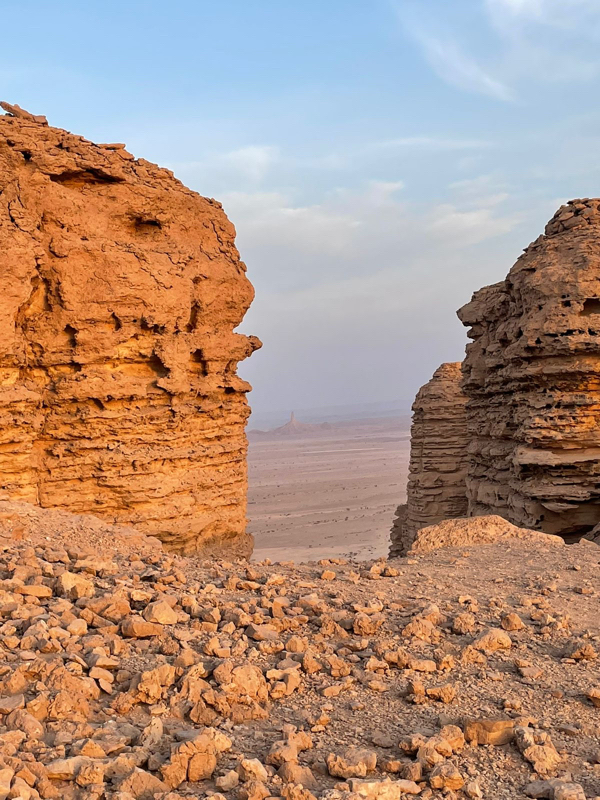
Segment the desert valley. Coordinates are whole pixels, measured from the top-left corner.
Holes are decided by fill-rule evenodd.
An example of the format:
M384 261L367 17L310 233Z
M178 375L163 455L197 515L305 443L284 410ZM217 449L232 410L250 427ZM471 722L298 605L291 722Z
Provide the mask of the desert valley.
M249 465L248 530L255 538L254 559L269 558L273 560L290 559L297 561L312 560L334 556L342 557L375 558L385 555L389 547L389 532L395 509L405 493L408 467L409 425L406 418L360 420L330 424L324 428L316 425L288 433L249 434Z
M257 337L236 331L255 295L235 243L235 231L220 203L186 188L172 173L130 153L121 142L99 144L47 124L46 118L4 102L0 124L0 248L4 281L0 304L0 798L84 800L399 800L403 798L592 800L600 798L599 451L600 199L583 199L563 205L502 281L478 291L458 313L471 339L463 363L443 363L416 396L410 429L406 417L309 424L293 417L280 431L252 431L246 436L249 384L237 375L237 364L262 346Z

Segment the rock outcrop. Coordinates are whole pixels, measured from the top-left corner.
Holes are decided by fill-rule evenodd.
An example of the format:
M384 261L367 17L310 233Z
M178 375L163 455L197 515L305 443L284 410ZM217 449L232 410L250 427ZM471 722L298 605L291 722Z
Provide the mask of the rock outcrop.
M470 445L467 484L470 515L497 514L519 526L575 538L590 533L600 520L600 199L573 200L558 211L539 238L528 247L502 282L481 289L458 313L471 339L464 364L464 389L469 399L467 409Z
M0 307L0 497L92 514L158 536L168 547L181 552L224 550L247 556L252 540L246 533L246 392L251 388L236 375L237 364L261 344L256 338L234 334L254 296L234 242L234 229L219 204L186 188L168 171L129 154L121 144L98 144L47 125L45 119L4 104L9 115L0 117L0 249L3 261Z
M564 539L559 536L548 535L543 532L519 528L496 514L478 517L468 518L449 518L433 525L421 528L416 534L410 548L410 554L434 552L446 547L468 547L476 545L492 544L512 539L520 539L535 545L545 545L564 546Z
M419 529L448 518L464 516L467 512L466 488L465 484L467 451L466 398L461 389L461 363L445 363L438 368L430 381L419 390L412 408L411 444L406 506L399 506L391 535L390 557L406 555L412 544Z

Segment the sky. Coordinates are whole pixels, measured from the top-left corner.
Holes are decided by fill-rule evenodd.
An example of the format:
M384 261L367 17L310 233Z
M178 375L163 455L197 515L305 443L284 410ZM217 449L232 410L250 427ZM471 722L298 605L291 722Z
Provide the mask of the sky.
M250 404L259 411L393 401L408 409L416 391L443 361L462 359L467 336L454 312L481 286L502 280L524 247L538 235L559 205L574 197L600 196L600 0L188 0L85 3L0 0L3 34L0 52L0 98L48 116L50 123L98 141L124 141L135 155L169 167L192 189L220 200L238 232L237 241L257 297L240 330L260 336L265 346L239 369L254 386Z

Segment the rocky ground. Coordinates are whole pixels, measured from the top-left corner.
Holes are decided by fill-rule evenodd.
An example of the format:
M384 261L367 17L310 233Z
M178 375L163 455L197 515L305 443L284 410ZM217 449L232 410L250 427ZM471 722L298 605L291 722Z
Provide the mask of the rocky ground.
M600 702L598 582L599 548L590 541L568 547L527 535L428 551L426 547L404 559L363 563L339 560L299 565L208 562L167 555L156 542L87 518L0 502L0 798L106 798L147 800L213 796L218 800L313 800L398 800L403 797L576 799L600 797Z

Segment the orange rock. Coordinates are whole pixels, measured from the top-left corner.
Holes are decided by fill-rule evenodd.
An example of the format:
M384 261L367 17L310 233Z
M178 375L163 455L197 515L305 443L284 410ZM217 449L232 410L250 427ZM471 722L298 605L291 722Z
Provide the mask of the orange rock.
M504 280L481 289L457 312L471 339L463 366L463 388L469 400L467 407L468 426L470 433L467 486L470 515L498 514L518 526L567 536L587 533L599 522L600 482L600 396L597 377L600 313L599 275L600 199L573 200L560 208L546 227L545 233L529 245Z
M261 345L256 338L234 333L254 296L234 242L235 231L218 202L203 197L185 187L167 170L130 155L118 145L101 146L46 124L44 119L5 103L6 116L0 116L0 245L6 266L0 304L0 497L78 512L88 512L159 537L170 549L250 555L253 540L246 533L246 441L244 427L249 412L245 397L250 386L236 375L236 364Z
M408 552L419 529L448 518L466 516L467 506L465 481L468 437L465 406L466 398L461 389L461 363L444 363L436 370L431 380L419 390L412 408L411 447L407 496L407 504L399 506L391 533L390 557L405 556Z

